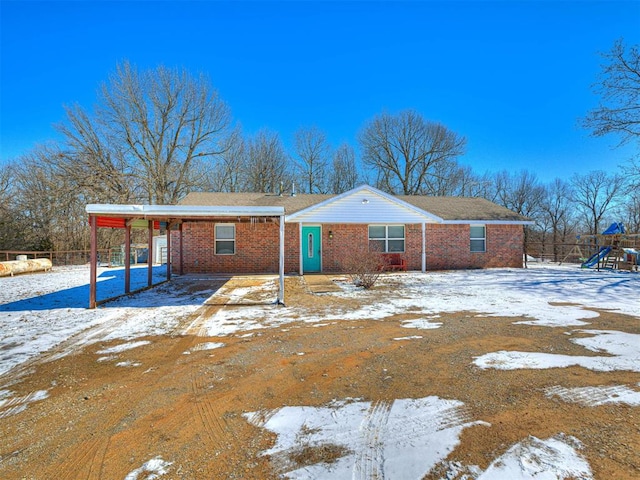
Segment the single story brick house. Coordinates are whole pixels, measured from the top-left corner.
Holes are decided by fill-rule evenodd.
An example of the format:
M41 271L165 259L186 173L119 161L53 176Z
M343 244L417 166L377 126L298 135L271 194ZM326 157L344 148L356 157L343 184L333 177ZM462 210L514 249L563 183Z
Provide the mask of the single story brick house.
M347 257L367 251L380 251L401 257L408 270L433 270L502 267L523 267L523 226L532 223L528 218L481 198L410 196L394 196L367 185L363 185L339 195L305 194L223 193L198 192L187 195L179 205L181 210L208 208L220 209L237 207L251 209L282 207L285 217L245 216L182 220L179 230L171 231L171 264L180 265L182 273L277 273L283 260L285 274L300 274L318 272L333 273L344 272ZM279 226L284 217L284 232Z

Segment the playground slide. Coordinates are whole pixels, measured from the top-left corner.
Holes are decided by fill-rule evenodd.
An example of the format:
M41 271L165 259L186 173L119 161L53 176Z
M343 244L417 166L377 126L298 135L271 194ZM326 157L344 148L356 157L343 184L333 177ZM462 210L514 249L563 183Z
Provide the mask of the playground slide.
M601 260L613 249L610 245L606 247L601 247L600 251L593 255L580 266L583 268L592 268Z

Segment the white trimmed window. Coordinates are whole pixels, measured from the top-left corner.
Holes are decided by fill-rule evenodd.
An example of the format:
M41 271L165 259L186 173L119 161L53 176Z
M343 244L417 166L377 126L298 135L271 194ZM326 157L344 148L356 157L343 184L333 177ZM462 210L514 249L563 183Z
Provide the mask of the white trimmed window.
M485 225L470 225L470 251L478 253L486 252L486 229Z
M385 253L401 253L405 251L405 229L404 225L369 225L369 250Z
M231 255L235 254L235 224L215 224L215 255Z

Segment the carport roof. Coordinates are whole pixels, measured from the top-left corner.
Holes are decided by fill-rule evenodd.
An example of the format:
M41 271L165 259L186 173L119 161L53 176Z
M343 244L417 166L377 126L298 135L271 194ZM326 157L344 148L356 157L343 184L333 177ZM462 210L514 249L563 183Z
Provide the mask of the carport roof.
M182 219L222 217L271 216L281 216L285 213L283 206L241 206L233 205L186 206L182 205L131 205L109 204L90 204L86 206L86 212L90 215L97 216L144 219Z

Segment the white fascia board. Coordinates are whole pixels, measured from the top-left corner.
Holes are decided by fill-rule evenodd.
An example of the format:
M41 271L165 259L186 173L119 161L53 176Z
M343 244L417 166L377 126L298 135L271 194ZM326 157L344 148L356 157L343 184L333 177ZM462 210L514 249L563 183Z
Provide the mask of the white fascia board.
M194 217L227 216L231 217L242 216L284 216L284 207L254 206L255 207L244 206L158 206L152 205L150 206L145 206L145 213L148 215L159 216Z
M125 216L152 217L208 217L215 216L220 217L255 216L284 216L284 207L275 207L221 206L188 206L172 205L168 206L158 205L127 205L105 204L90 204L86 206L86 213L97 215L110 215L114 216L121 215Z
M144 206L142 205L107 204L88 204L85 209L87 213L92 214L117 215L117 214L130 215L144 215Z
M331 198L317 204L311 206L285 217L285 222L295 222L297 218L306 214L311 211L341 200L346 197L356 194L364 190L368 191L372 194L377 195L389 201L406 208L437 223L443 222L443 219L439 217L401 200L392 195L386 193L367 184L363 184L353 189Z
M475 224L504 225L533 225L536 223L533 221L518 221L510 220L512 221L504 220L486 220L477 219L473 220L446 220L441 223L446 224Z

